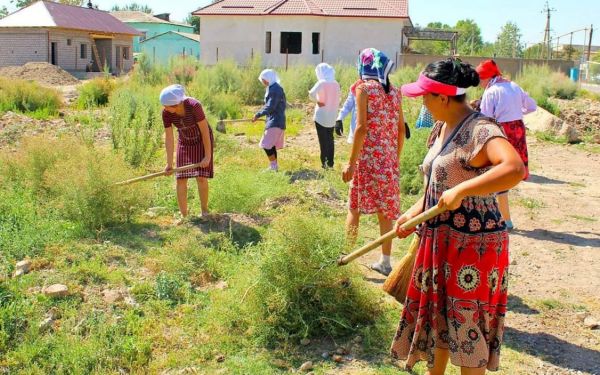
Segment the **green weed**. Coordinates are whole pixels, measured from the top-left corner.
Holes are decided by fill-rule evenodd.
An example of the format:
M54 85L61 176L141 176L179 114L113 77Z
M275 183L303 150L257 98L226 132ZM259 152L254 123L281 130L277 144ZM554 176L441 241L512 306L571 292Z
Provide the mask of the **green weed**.
M40 119L47 118L56 115L62 104L60 94L54 89L43 87L34 82L2 78L0 76L0 112L12 111L24 113Z

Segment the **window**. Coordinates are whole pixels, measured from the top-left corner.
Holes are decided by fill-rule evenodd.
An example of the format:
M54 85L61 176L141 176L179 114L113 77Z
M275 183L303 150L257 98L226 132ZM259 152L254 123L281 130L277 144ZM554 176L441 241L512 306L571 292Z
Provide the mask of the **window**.
M125 60L129 60L129 47L123 47L122 50L122 58Z
M301 32L281 32L281 44L280 53L285 54L287 53L292 54L301 54L302 34Z
M72 44L72 40L71 39L67 39L67 46L71 46Z
M266 32L265 47L265 52L266 54L270 54L271 52L271 47L272 33L270 32Z
M143 35L139 36L139 42L141 42L147 39L147 31L142 31L141 34Z
M312 53L315 54L319 54L320 52L320 33L312 33Z
M80 53L80 58L83 59L87 59L87 45L85 44L81 44Z

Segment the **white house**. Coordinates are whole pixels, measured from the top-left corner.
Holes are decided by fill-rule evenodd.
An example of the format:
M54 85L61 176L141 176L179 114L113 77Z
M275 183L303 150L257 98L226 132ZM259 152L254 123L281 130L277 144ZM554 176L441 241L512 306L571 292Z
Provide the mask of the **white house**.
M354 64L360 50L369 47L374 47L384 52L392 59L396 59L402 48L403 28L412 26L408 11L408 0L222 0L197 10L192 14L200 17L200 35L202 47L201 59L204 64L215 64L218 60L231 59L243 64L256 55L261 56L264 64L268 66L281 66L297 64L317 64L323 61L331 63L343 62Z

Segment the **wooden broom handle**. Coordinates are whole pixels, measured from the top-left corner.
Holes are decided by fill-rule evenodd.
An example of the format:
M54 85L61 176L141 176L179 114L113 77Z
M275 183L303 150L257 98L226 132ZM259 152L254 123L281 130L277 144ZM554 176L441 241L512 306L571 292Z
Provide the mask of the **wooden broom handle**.
M345 265L378 247L385 242L394 238L397 236L396 231L392 230L373 241L369 243L349 254L338 259L337 263L340 266ZM405 230L412 229L420 224L437 216L446 211L446 209L435 206L407 221L401 225L401 228Z
M162 176L167 175L168 172L162 171L139 177L123 181L113 184L113 186L121 186L130 184ZM201 162L189 165L172 169L171 172L174 173L184 171L195 168L200 167Z
M217 121L223 123L225 124L230 123L253 122L252 121L253 119L251 118L247 119L240 119L222 120ZM264 118L260 118L255 121L265 121L265 119Z

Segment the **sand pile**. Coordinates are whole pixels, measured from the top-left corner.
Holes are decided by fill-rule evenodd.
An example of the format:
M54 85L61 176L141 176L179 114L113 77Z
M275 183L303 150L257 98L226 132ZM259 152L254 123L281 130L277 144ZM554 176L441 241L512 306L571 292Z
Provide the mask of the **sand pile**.
M13 66L2 68L0 68L0 76L10 78L35 81L43 85L53 86L74 85L80 82L73 76L59 67L45 62L31 62L21 66Z

